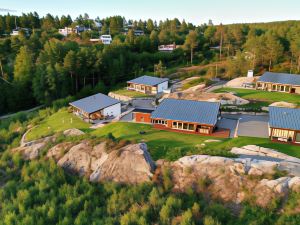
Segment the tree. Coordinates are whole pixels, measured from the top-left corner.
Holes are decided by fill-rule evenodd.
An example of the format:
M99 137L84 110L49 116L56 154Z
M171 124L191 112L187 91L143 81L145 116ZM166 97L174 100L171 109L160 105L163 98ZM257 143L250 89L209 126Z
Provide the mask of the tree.
M31 52L28 48L27 46L22 46L16 58L14 69L14 76L15 80L25 83L30 81L33 75L33 69L34 69L32 53Z
M297 72L300 72L300 38L296 37L298 38L293 39L291 42L291 49L292 57L295 57L296 58L297 66Z
M73 87L73 77L75 73L76 69L76 53L72 50L70 50L66 55L64 59L64 67L66 71L70 74L72 86L72 88L70 89L74 90ZM78 85L77 76L76 79L76 93L78 90Z
M267 34L265 44L266 42L266 55L268 59L269 63L269 70L270 72L273 63L278 61L278 59L282 56L283 52L283 47L278 39L271 34Z
M155 29L153 21L154 20L148 19L147 24L147 29L148 33L150 33Z
M195 225L195 223L193 219L193 215L191 209L189 209L183 213L181 220L180 225Z
M155 50L153 51L157 50L159 44L159 40L158 33L157 31L153 30L150 35L150 40L152 48L152 50Z
M192 30L193 31L190 31L186 38L184 45L187 50L190 50L191 54L191 64L193 64L193 50L197 47L199 42L198 40L198 36L197 32Z

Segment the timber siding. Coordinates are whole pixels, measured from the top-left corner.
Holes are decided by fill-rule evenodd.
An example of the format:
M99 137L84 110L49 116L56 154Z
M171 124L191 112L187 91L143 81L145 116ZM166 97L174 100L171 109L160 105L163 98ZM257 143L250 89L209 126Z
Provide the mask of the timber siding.
M300 144L300 109L296 109L279 107L269 107L270 114L269 129L269 135L271 140L274 141L284 142L287 143Z
M256 89L261 90L277 92L281 92L290 93L300 94L300 75L293 74L275 73L267 72L257 81L256 85Z

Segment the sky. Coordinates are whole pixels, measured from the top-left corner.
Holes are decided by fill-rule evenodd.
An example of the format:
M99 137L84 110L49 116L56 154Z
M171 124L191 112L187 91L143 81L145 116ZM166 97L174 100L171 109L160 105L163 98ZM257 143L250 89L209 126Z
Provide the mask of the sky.
M145 20L149 18L159 21L167 18L171 19L175 18L184 19L197 25L207 23L210 18L214 24L218 24L264 22L287 20L300 20L300 0L179 0L89 0L0 0L0 14L7 14L2 9L17 10L10 14L18 14L36 11L41 17L48 13L60 16L70 14L74 20L80 14L88 13L91 19L98 16L102 18L115 15L119 15L123 16L127 19L141 19Z

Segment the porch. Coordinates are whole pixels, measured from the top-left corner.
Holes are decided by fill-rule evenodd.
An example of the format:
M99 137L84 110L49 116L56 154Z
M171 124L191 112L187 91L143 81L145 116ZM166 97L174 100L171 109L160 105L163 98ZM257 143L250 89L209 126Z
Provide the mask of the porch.
M150 86L139 84L132 83L128 83L127 86L127 90L140 92L146 94L156 94L157 92L157 87L155 86Z

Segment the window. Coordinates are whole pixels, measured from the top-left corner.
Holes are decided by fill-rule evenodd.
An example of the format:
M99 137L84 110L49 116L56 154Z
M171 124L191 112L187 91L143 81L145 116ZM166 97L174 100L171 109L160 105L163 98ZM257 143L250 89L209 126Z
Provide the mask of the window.
M173 122L172 124L172 128L176 128L177 130L178 127L177 122Z
M182 129L182 123L178 123L178 129Z
M188 129L190 130L194 130L194 124L189 124Z
M188 129L188 124L187 123L183 123L183 129L186 130Z
M286 92L290 92L290 86L286 86Z
M284 91L284 86L280 86L280 91L284 92L282 91Z

